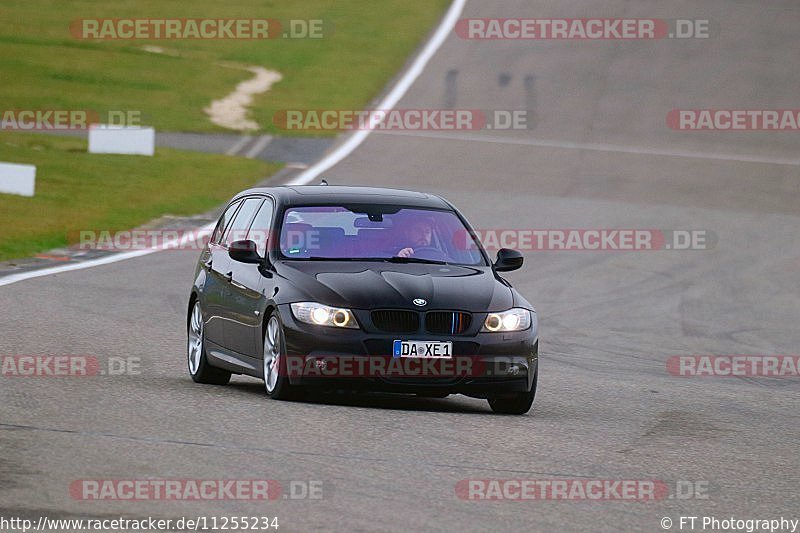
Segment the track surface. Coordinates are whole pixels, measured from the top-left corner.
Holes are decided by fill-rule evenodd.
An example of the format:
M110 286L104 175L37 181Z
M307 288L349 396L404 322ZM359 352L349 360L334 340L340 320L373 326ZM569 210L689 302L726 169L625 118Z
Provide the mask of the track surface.
M800 349L800 250L797 243L800 167L782 160L797 158L799 137L791 133L690 134L668 130L664 117L671 108L796 108L800 73L796 68L798 8L796 2L605 2L585 11L562 2L502 2L502 6L473 1L464 17L620 17L709 18L722 33L707 41L611 42L466 42L452 35L398 107L512 109L535 105L538 127L526 132L418 135L374 134L350 157L326 174L331 182L397 186L443 193L479 228L644 228L713 230L720 239L714 250L683 252L529 252L525 269L507 276L538 308L542 339L540 393L532 413L524 417L492 416L485 402L458 396L440 400L385 396L329 396L307 403L267 401L259 381L238 377L226 388L192 384L185 369L184 316L195 252L165 252L106 266L18 283L0 290L2 354L95 354L98 358L140 356L142 375L92 378L0 378L0 514L7 516L115 516L278 515L283 531L332 530L527 530L658 531L661 518L684 515L753 518L797 517L797 379L688 379L669 376L664 367L668 356L686 354L796 354ZM78 478L255 478L323 481L325 497L319 501L181 503L167 502L80 502L69 498L68 485ZM455 497L454 484L466 478L566 478L708 480L710 499L649 502L469 502ZM782 164L741 162L749 156L775 160ZM564 142L559 146L542 146L542 140Z

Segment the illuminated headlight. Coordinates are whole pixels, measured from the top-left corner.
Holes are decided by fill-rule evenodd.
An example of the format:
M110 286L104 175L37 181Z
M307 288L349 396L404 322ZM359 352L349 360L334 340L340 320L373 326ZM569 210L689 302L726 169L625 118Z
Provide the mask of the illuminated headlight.
M503 332L520 331L528 329L531 324L531 312L525 309L519 308L514 308L507 311L498 313L489 313L485 321L482 332Z
M292 313L297 320L309 324L345 328L359 328L351 311L347 309L330 307L314 302L291 303Z

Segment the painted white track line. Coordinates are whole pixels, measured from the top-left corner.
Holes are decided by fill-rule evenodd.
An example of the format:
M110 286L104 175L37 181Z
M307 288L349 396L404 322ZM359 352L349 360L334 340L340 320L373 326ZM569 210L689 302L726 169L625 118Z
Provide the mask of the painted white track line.
M467 0L454 0L440 25L430 40L398 82L382 101L376 105L374 109L387 110L393 109L414 82L422 73L427 64L449 36L462 12ZM362 129L353 134L335 150L289 182L288 185L304 185L309 183L321 174L341 161L355 150L368 136L374 130L370 129Z
M226 151L226 155L235 155L248 143L252 140L252 137L248 135L244 135L237 141Z
M385 135L394 135L411 137L428 138L466 142L475 142L495 144L517 145L566 149L571 149L606 152L686 158L691 158L738 162L795 166L800 166L800 159L742 154L696 151L663 149L599 143L588 143L545 139L508 137L466 133L462 132L456 133L428 131L401 131L381 130L374 133Z
M139 250L118 253L101 258L73 264L36 270L14 274L0 278L0 286L8 285L25 280L55 274L94 267L118 262L144 256L161 251L180 247L195 241L205 233L210 234L214 229L216 222L207 225L188 232L178 239L164 242L161 246Z
M265 135L259 138L259 139L251 149L246 152L245 156L246 158L251 159L256 158L266 147L273 139L271 136Z
M433 36L398 82L376 108L385 110L392 109L420 75L429 61L445 41L451 32L463 10L467 0L454 0ZM165 243L163 247L119 253L103 258L78 263L14 274L0 278L0 286L5 286L21 281L66 272L91 268L97 266L106 265L155 253L171 246L184 244L197 237L195 231L172 243ZM335 150L292 180L287 184L294 185L307 184L352 153L367 137L371 130L359 130ZM200 230L212 231L216 223L200 228ZM237 142L232 148L241 149Z

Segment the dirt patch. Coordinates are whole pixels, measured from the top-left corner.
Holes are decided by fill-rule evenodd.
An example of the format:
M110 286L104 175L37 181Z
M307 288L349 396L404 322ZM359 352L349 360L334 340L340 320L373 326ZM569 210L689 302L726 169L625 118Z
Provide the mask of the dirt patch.
M255 66L244 68L256 76L238 84L235 90L220 100L215 100L204 110L214 124L225 128L239 131L260 130L259 124L247 117L248 108L252 103L254 96L268 91L273 85L282 79L282 75L276 71L272 71L262 67Z

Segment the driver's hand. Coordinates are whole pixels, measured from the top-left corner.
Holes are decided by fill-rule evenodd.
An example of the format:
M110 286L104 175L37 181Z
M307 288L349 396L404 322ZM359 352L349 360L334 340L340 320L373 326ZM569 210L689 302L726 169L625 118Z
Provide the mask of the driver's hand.
M412 256L414 252L413 248L408 247L407 248L401 249L397 254L398 258L399 257L407 258Z

